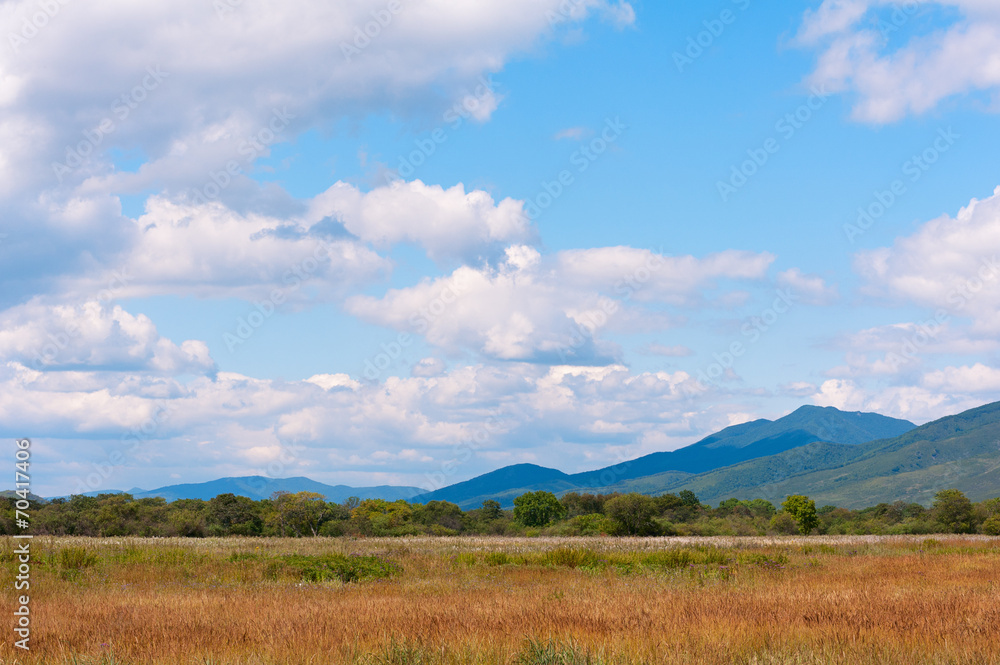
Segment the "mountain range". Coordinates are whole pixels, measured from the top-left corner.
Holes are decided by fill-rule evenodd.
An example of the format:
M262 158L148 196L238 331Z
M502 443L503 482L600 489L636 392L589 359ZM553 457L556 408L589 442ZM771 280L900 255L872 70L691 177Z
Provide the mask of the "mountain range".
M352 487L344 485L331 486L304 477L282 478L272 478L260 476L222 478L206 482L173 485L151 490L134 488L126 492L136 498L162 497L169 501L180 499L198 499L209 500L221 494L230 493L258 500L268 498L275 492L281 491L294 493L304 491L315 492L324 496L327 501L340 503L353 496L363 499L380 498L388 500L409 499L422 492L421 488L401 486ZM113 493L124 493L120 490L101 490L86 493L91 496Z
M352 496L423 503L433 500L451 501L466 509L479 507L485 499L494 499L509 508L516 496L528 491L544 490L559 494L570 492L636 492L652 494L693 490L704 503L714 504L731 496L742 499L763 498L779 503L787 494L806 494L821 504L855 508L899 500L929 504L938 490L957 487L975 501L1000 496L1000 401L917 427L911 422L871 413L847 412L831 407L804 406L778 420L757 420L728 427L693 444L671 452L657 452L597 470L573 474L532 464L511 465L428 493L416 487L384 486L360 488L327 485L305 478L274 479L257 476L169 486L149 491L134 489L129 492L137 497L161 496L169 500L184 498L207 499L228 492L261 500L276 491L315 491L338 503Z

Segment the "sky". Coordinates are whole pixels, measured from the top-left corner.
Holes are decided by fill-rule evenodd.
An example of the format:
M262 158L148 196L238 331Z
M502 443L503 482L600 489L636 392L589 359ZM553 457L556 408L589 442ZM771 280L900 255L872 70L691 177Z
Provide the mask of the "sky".
M3 0L0 4L0 412L1 436L33 439L32 491L45 495L199 482L227 476L309 477L329 484L441 487L510 464L528 462L576 472L686 445L730 424L785 415L804 403L880 413L921 423L1000 399L1000 177L995 164L1000 145L1000 6L994 0L626 1L618 0L152 0L144 1Z

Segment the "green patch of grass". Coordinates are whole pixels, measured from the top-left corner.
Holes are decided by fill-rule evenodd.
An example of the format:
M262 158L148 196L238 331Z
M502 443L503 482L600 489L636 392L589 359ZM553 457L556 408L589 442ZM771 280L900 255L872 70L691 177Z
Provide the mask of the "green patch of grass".
M254 561L259 560L263 557L260 554L251 552L234 552L229 556L228 561L236 563L247 561Z
M784 554L779 554L773 557L769 555L760 553L741 553L737 555L737 561L742 564L755 565L766 568L776 568L785 566L788 562L788 557Z
M484 555L484 560L487 565L494 566L500 566L512 563L511 557L506 552L489 552Z
M544 565L573 568L595 568L601 566L605 561L596 553L588 549L559 548L544 553L539 562Z
M324 555L286 555L269 562L264 571L265 577L269 579L289 578L305 582L317 582L338 581L346 583L388 578L401 572L401 567L391 561L375 556L328 554Z
M515 662L519 665L601 665L602 661L588 651L583 650L572 643L562 642L551 640L544 641L532 639L526 642Z

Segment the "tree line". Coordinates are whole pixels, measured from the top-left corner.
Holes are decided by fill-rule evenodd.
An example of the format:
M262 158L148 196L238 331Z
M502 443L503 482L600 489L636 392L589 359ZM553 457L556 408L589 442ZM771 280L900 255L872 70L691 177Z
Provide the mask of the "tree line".
M515 498L513 510L505 510L497 500L485 500L480 508L464 510L454 503L434 500L424 504L353 497L341 503L325 501L321 494L276 492L270 499L258 500L226 493L209 500L185 499L168 502L162 498L135 498L128 494L78 495L46 502L31 501L31 533L41 535L112 536L278 536L293 537L326 536L484 535L619 536L688 535L885 534L970 533L1000 535L1000 497L973 504L959 489L938 491L931 507L900 501L854 510L827 505L817 508L813 500L801 495L788 496L778 507L764 499L727 499L714 508L701 502L691 490L660 495L568 493L560 497L545 491L529 492ZM0 497L0 534L20 533L15 524L15 497Z

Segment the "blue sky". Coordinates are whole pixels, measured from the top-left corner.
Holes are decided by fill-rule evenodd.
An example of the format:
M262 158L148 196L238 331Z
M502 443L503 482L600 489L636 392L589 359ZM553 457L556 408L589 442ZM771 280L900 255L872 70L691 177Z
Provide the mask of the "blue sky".
M6 3L0 16L9 45L0 57L1 258L4 266L0 318L0 422L7 436L33 436L43 494L194 482L230 475L305 475L330 483L435 485L447 465L449 483L510 463L531 462L577 471L688 444L728 424L784 414L805 403L879 412L922 422L998 399L1000 304L997 96L1000 79L985 63L1000 52L1000 12L986 0L889 1L650 3L613 0L305 3L246 0L215 11L191 0L120 11L99 1L90 15L66 4L35 31L23 27L36 8L29 2Z

